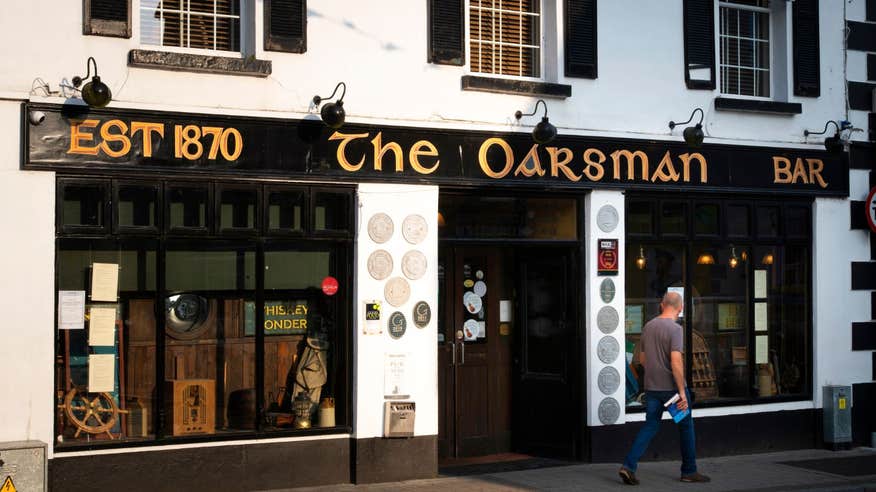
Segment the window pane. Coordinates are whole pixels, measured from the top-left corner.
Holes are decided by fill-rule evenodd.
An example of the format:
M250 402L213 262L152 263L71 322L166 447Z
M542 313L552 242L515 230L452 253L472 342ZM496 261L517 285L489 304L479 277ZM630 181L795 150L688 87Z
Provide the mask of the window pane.
M748 310L749 301L748 288L747 249L743 247L728 247L699 243L694 245L695 263L692 267L691 318L693 333L691 384L699 401L745 397L750 397L748 343L749 339Z
M808 237L810 234L810 226L809 207L792 207L794 206L785 208L785 220L784 224L785 228L785 233L787 236L798 237Z
M779 206L761 206L756 208L757 218L757 232L759 237L776 237L779 233Z
M750 236L751 232L750 227L750 207L746 205L727 205L726 210L727 219L726 221L727 235L731 237L745 237Z
M652 203L647 201L630 201L627 205L627 220L626 225L628 233L637 234L653 234L653 216Z
M240 28L241 16L239 0L188 0L184 2L177 0L142 0L140 6L140 18L141 42L146 45L170 46L223 51L240 51Z
M685 203L671 202L663 202L661 209L660 225L661 227L661 234L688 234L687 225L687 206Z
M245 190L227 189L220 190L220 229L224 231L228 230L241 229L246 230L255 228L255 214L257 203L258 192L254 189Z
M331 253L327 251L265 251L265 289L319 289L322 281L325 277L331 275Z
M694 233L697 235L720 235L719 206L716 204L698 204L695 206L694 221Z
M103 184L71 183L65 183L62 192L61 221L62 226L82 226L101 227L105 226L105 219L104 215L106 200L107 187Z
M573 199L521 198L493 196L489 197L474 196L440 195L439 200L439 235L447 237L506 238L572 240L577 239L577 202Z
M298 232L303 231L304 227L303 221L306 213L306 192L297 190L291 190L287 191L272 191L268 192L268 199L267 222L269 231L277 231Z
M182 228L190 228L207 229L207 210L209 193L207 188L174 188L169 191L168 196L169 218L169 229Z
M158 187L150 185L120 185L118 193L118 225L121 227L149 227L154 228L158 225L156 218L158 202Z
M314 212L313 223L315 231L351 231L350 223L351 195L347 193L315 192L314 203Z
M205 244L202 248L177 249L169 246L166 256L166 287L168 291L174 292L198 290L247 290L255 288L255 252L243 250L225 250L212 248Z
M521 0L510 2L471 2L469 8L470 70L474 72L535 77L539 76L540 54L540 18L536 7L538 2L530 0Z

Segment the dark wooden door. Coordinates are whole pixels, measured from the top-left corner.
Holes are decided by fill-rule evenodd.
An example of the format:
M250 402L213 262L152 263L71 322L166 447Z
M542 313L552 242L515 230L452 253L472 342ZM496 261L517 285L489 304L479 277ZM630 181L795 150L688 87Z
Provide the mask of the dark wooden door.
M567 249L541 248L518 249L517 258L518 297L517 308L516 339L514 355L513 414L512 436L515 451L544 456L571 458L575 456L575 441L578 431L576 415L581 407L575 396L579 363L576 356L576 323L578 310L574 301L577 289L573 281L577 270L572 252Z
M439 303L441 311L439 325L439 457L446 458L486 455L510 450L510 415L511 341L510 331L500 327L500 301L510 302L513 295L513 284L505 274L507 254L501 248L468 248L447 246L442 248L439 257Z

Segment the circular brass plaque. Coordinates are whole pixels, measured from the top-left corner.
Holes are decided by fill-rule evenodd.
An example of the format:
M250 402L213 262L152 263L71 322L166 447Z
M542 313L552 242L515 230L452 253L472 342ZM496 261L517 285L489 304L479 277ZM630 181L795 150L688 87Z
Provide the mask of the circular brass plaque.
M410 296L410 287L408 283L404 278L398 277L393 277L388 280L385 287L384 292L385 297L388 303L393 306L398 307L407 302Z
M597 354L600 361L606 364L611 364L616 360L619 354L620 346L617 340L611 336L604 336L599 341L597 345Z
M368 223L368 233L370 238L375 242L379 244L387 242L392 236L394 229L394 225L392 220L386 213L377 213L371 217Z
M383 280L389 277L393 269L393 262L391 254L384 250L376 250L368 256L367 267L370 275L377 280Z
M610 334L617 328L619 321L619 316L617 310L611 306L604 306L597 312L597 325L601 332L605 334Z
M618 419L620 411L620 406L614 398L606 397L600 403L598 409L598 417L601 423L605 425L614 424Z

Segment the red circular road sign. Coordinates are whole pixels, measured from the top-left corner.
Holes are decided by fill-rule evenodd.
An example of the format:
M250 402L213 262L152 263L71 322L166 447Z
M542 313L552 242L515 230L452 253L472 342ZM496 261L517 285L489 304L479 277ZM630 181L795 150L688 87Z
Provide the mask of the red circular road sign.
M321 287L325 295L331 296L336 294L338 290L339 286L338 281L334 277L328 276L323 279Z
M864 205L865 207L865 212L867 216L867 221L871 230L876 234L876 187L873 187L868 195Z

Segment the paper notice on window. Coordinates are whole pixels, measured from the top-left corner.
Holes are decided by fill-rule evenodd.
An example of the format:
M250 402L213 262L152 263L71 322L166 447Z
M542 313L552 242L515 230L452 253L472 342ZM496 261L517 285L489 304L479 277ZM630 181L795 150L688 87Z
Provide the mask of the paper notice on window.
M88 362L88 392L113 392L115 388L115 355L111 354L90 354Z
M754 271L754 297L758 299L767 298L767 271L765 270L759 269Z
M90 307L89 326L89 345L94 346L114 346L115 342L116 311L115 307Z
M508 323L512 321L512 304L510 300L500 300L499 306L500 308L500 312L499 316L500 318L499 323Z
M755 358L757 364L764 364L768 363L768 336L765 335L755 336Z
M407 376L407 367L408 354L404 353L385 353L384 392L385 398L407 398L409 394Z
M754 309L754 327L755 331L768 331L768 311L766 302L755 302Z
M92 263L91 293L91 301L95 301L116 302L118 289L118 272L119 268L118 264L98 263Z
M58 294L58 325L59 329L67 330L74 329L84 329L84 319L85 301L86 295L85 291L69 291L61 290Z

